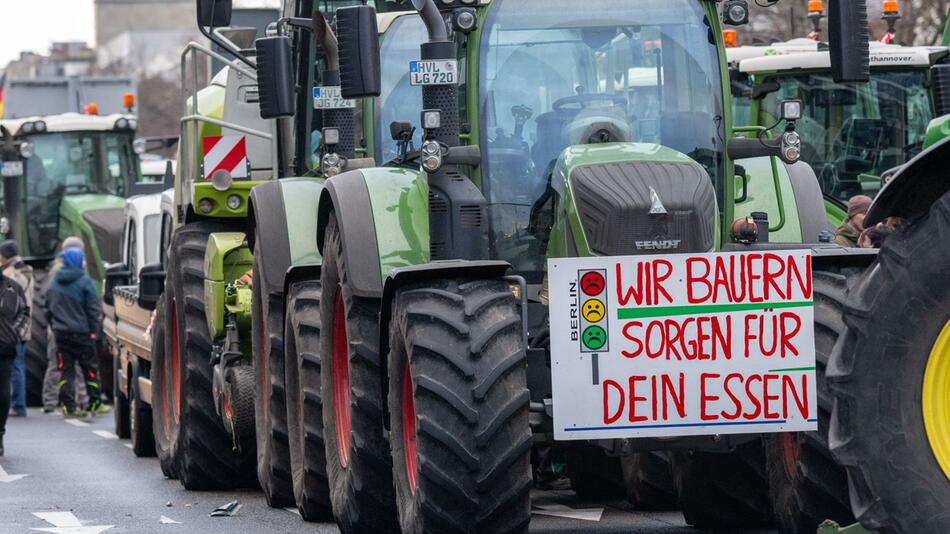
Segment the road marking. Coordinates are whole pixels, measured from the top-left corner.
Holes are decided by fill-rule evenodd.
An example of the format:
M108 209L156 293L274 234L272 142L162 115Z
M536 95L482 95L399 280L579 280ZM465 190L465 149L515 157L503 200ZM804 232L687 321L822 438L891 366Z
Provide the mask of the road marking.
M64 422L73 426L80 427L84 427L89 426L89 423L84 422L77 419L64 419Z
M542 502L538 503L533 503L531 513L536 515L540 515L588 521L599 522L605 509L603 508L580 508L576 509L557 503Z
M162 515L161 517L160 515L160 524L181 524L181 522L177 521L166 516Z
M102 430L94 430L91 432L103 438L110 439L118 439L117 435L108 431Z
M27 474L19 474L11 475L6 472L2 466L0 466L0 482L7 483L19 480L28 476Z
M125 443L124 446L130 449L132 449L134 448L132 444L130 443Z
M31 530L56 534L98 534L115 526L111 525L101 525L83 526L77 517L71 512L33 512L33 515L53 525L53 528L31 528Z
M285 507L287 508L283 508L287 511L295 514L299 516L300 514L299 510L297 508L291 507Z

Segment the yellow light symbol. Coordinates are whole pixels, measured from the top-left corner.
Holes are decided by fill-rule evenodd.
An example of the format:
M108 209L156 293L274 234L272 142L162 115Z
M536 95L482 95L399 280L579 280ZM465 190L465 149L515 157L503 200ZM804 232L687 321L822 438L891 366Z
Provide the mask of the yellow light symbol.
M599 322L604 318L606 311L604 303L598 299L589 299L582 305L582 314L585 320L591 323L595 323Z

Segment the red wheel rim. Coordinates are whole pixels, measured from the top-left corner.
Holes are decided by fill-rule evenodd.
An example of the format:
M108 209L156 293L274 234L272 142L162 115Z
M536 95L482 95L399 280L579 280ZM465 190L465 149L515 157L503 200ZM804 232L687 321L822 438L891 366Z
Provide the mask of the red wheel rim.
M782 433L780 436L780 442L783 466L789 479L794 479L797 475L797 467L800 449L796 433Z
M181 397L179 340L177 314L177 307L175 301L171 301L171 357L170 361L171 367L171 390L173 411L176 423L180 423L180 415Z
M409 365L407 361L404 371L402 393L402 415L401 413L403 446L405 461L407 480L411 494L415 493L417 486L417 461L416 438L416 424L411 375Z
M346 328L346 319L343 300L342 291L338 288L334 304L333 323L331 335L331 373L334 419L336 426L336 438L339 461L343 467L347 467L350 441L349 384L348 362L349 350Z

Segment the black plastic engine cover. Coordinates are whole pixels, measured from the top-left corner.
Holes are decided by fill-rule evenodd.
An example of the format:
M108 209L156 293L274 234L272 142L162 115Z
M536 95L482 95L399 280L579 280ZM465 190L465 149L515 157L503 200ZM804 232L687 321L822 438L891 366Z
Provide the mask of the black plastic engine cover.
M575 202L588 243L592 252L599 255L623 255L706 252L713 248L715 237L716 200L714 187L708 174L698 163L644 162L635 161L618 163L577 167L571 174L570 181Z

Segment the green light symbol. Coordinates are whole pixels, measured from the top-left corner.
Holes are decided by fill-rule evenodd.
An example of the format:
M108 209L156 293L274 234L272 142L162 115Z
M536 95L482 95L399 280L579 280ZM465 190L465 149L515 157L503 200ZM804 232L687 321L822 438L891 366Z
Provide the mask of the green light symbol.
M601 326L593 325L585 329L582 335L582 341L585 347L590 350L598 350L606 344L607 338L607 333Z

